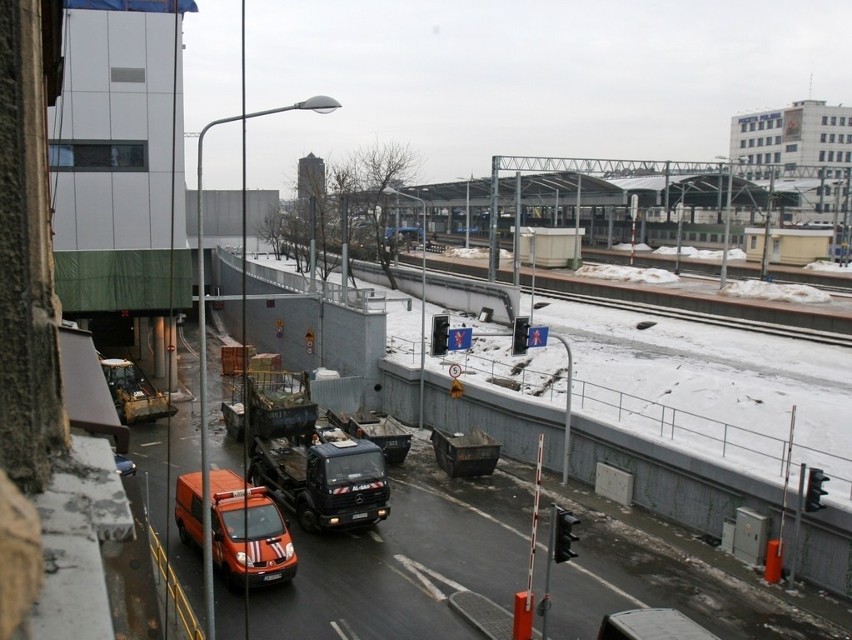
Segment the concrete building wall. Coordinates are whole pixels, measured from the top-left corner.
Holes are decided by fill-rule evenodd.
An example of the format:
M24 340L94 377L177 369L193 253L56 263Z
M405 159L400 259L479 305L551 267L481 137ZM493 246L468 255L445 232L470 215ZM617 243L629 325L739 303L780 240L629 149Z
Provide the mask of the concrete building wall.
M243 191L235 191L204 189L202 207L204 216L203 223L204 247L213 248L219 246L240 246L243 241ZM246 251L271 252L271 248L259 235L261 227L268 213L280 211L280 195L278 190L254 190L245 192L246 226ZM198 190L186 190L186 234L190 246L198 247Z
M49 111L49 136L52 141L145 144L147 161L144 167L118 170L54 170L56 209L54 219L56 250L165 249L172 245L171 218L176 218L174 246L185 247L184 149L183 132L182 57L178 54L176 91L174 83L175 53L182 50L180 27L176 36L174 14L120 11L71 10L66 13L64 94Z

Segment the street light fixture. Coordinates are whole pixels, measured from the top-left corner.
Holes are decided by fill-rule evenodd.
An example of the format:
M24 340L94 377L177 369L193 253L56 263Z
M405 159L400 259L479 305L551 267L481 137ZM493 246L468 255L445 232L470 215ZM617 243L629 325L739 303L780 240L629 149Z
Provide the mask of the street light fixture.
M212 533L209 465L207 410L207 383L206 310L205 274L204 267L202 163L204 137L208 130L217 125L293 110L312 110L325 115L343 106L336 100L328 96L318 95L292 105L215 120L206 125L199 134L197 152L197 206L199 314L200 348L200 376L199 407L201 419L201 450L203 501L202 515L203 537L205 610L207 617L207 638L215 640L212 558Z
M426 223L427 208L425 201L419 197L408 194L389 186L384 188L382 192L389 195L394 194L415 200L421 203L423 207L422 228L422 271L421 294L421 350L419 406L419 429L423 430L424 424L424 391L425 381L424 377L425 365L425 315L426 293Z

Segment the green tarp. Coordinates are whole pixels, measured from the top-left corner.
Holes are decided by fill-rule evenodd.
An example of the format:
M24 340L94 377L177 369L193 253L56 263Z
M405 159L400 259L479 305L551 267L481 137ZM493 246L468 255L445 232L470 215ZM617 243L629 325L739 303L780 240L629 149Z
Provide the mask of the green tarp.
M100 311L186 309L192 307L192 267L191 250L170 250L143 250L101 251L63 251L54 253L55 265L56 292L62 303L63 312L71 313Z

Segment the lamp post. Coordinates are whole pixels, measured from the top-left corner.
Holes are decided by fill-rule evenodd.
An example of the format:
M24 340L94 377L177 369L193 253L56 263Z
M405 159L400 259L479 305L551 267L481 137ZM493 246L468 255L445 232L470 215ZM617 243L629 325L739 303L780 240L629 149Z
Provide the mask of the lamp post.
M197 206L199 314L200 348L200 374L199 407L201 419L201 449L203 504L202 510L204 571L205 610L207 618L207 639L215 640L212 549L212 533L209 467L207 408L207 389L206 308L203 232L202 162L204 137L208 130L217 125L293 110L311 110L320 113L330 113L342 106L338 101L328 96L318 95L292 105L215 120L206 125L199 134L197 153Z
M531 285L531 304L529 320L531 326L533 325L534 317L534 306L536 266L536 230L531 227L527 227L527 233L522 236L531 238L530 249L530 259L532 268Z
M419 405L419 420L418 418L419 429L423 430L424 424L424 388L425 384L424 380L425 362L425 324L426 284L426 221L427 209L425 201L420 198L397 190L388 186L383 189L383 193L388 194L394 194L415 200L421 203L423 207L423 219L422 226L423 230L422 245L422 270L421 293L421 351Z

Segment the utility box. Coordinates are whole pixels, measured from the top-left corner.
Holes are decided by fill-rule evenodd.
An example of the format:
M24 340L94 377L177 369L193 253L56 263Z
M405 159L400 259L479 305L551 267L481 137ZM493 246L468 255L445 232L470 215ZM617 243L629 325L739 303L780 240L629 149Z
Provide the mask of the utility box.
M736 522L734 519L726 517L723 523L723 532L721 542L721 549L732 556L734 552L734 543L736 531Z
M734 540L734 556L738 559L749 564L756 565L764 564L770 522L770 518L745 507L737 508L736 528Z
M597 463L596 468L595 489L595 493L612 500L624 506L631 506L632 500L634 482L633 475L604 463Z

